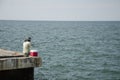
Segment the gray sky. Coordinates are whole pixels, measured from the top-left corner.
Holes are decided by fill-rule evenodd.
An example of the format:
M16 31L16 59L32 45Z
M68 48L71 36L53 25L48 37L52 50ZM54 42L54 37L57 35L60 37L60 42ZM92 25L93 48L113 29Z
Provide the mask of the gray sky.
M72 20L85 21L108 20L116 20L120 21L120 0L0 0L0 20Z

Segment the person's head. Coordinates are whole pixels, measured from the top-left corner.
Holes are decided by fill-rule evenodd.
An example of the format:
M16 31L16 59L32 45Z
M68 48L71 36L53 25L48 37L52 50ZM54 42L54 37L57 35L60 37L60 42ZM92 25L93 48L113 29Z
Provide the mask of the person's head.
M31 37L28 37L28 41L30 42L31 41Z
M28 41L31 42L31 37L29 37L25 39L24 42Z

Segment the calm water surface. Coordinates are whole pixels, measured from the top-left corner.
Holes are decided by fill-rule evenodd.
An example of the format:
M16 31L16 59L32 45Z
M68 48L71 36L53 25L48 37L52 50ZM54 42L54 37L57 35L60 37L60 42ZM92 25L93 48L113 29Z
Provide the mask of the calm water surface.
M22 43L24 39L25 38L29 36L32 37L32 49L36 49L39 51L39 55L42 57L43 63L42 67L38 68L35 69L35 80L120 80L120 22L90 22L70 21L20 21L0 21L0 48L11 50L20 51L22 52Z

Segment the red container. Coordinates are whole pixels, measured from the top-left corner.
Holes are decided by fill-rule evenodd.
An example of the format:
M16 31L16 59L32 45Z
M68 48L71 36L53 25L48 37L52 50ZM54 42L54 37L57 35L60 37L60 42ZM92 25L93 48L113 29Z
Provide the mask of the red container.
M38 51L36 50L31 50L30 52L30 56L38 56Z

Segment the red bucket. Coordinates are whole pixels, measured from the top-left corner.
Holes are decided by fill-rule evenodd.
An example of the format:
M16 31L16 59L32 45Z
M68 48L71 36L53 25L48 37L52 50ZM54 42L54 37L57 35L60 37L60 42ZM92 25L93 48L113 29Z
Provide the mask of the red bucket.
M38 51L36 50L31 50L30 52L30 56L38 56Z

